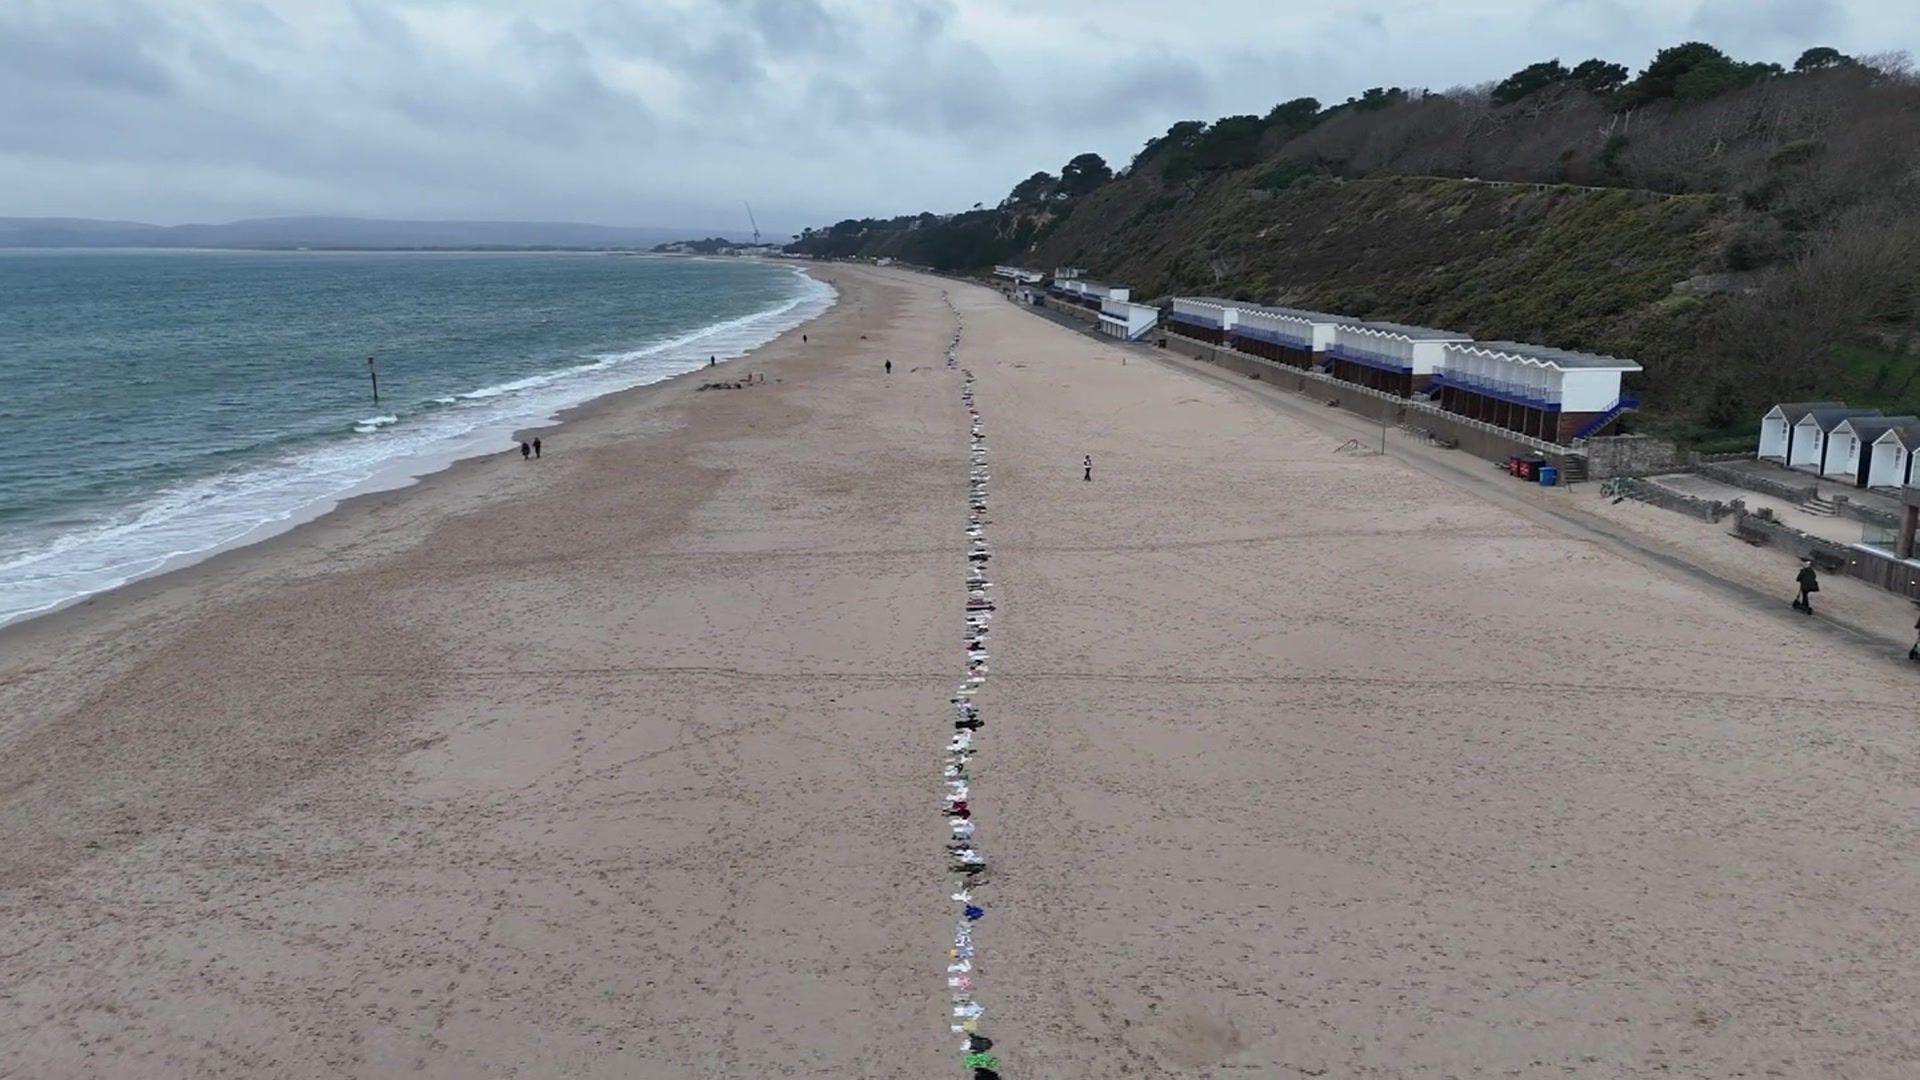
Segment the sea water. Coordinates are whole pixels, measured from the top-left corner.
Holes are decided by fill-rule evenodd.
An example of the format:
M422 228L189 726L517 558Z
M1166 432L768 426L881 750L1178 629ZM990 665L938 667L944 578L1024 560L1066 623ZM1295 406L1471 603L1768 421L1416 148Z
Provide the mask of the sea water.
M830 306L833 290L787 267L747 262L584 254L120 252L0 252L0 625L269 534L324 511L346 495L402 483L460 457L513 449L510 433L598 395L657 381L741 354ZM373 402L367 357L374 357L381 397Z

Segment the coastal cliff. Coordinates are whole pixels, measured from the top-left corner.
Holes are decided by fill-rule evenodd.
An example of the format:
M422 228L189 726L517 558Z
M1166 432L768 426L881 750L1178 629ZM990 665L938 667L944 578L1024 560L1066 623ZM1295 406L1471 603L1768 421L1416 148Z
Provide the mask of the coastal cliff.
M1044 269L1070 265L1132 287L1137 300L1198 291L1630 356L1644 363L1648 423L1701 448L1741 444L1769 400L1834 397L1906 412L1920 406L1920 87L1903 57L1854 59L1810 49L1793 71L1739 62L1692 42L1661 52L1635 80L1616 64L1534 65L1499 83L1435 93L1384 87L1330 108L1302 98L1265 113L1175 124L1113 176L1093 154L1076 157L1059 177L1036 172L997 206L958 214L848 220L804 234L791 250L820 257L886 257L964 274L1007 262Z

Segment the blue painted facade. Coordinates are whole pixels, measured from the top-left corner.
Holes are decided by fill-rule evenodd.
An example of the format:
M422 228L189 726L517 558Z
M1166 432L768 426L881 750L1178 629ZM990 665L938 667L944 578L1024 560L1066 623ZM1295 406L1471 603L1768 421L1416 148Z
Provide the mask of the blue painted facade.
M1343 360L1384 371L1402 374L1411 374L1413 369L1411 361L1388 355L1375 353L1336 344L1327 349L1328 355L1336 359Z
M1310 337L1299 337L1263 328L1250 326L1243 322L1236 325L1230 336L1247 338L1251 340L1260 341L1302 351L1312 351L1312 342Z

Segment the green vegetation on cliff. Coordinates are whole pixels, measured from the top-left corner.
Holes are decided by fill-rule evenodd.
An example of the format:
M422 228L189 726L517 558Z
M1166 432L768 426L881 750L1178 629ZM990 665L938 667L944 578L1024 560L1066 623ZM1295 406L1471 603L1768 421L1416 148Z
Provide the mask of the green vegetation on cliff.
M1902 57L1856 58L1810 48L1788 72L1776 65L1740 62L1701 42L1662 50L1636 77L1604 60L1535 63L1499 82L1437 94L1381 86L1331 108L1305 97L1253 114L1176 124L1148 143L1117 176L1092 154L1075 157L1060 177L1037 172L997 206L954 215L847 221L805 234L792 250L828 257L887 257L961 273L1008 261L1044 269L1069 264L1132 286L1138 299L1199 291L1631 356L1643 362L1650 417L1669 430L1703 440L1748 428L1768 400L1833 397L1890 408L1920 397L1920 218L1920 84Z

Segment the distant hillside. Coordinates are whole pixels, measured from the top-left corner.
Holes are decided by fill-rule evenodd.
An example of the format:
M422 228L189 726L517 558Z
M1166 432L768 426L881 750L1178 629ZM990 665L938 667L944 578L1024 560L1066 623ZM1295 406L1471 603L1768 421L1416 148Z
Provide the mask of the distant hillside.
M882 220L854 219L805 233L792 250L830 257L881 255L962 272L1006 261L1045 269L1068 264L1134 287L1138 298L1202 291L1632 356L1644 363L1651 421L1706 446L1750 428L1767 400L1836 397L1883 407L1920 405L1920 87L1903 57L1856 59L1810 49L1793 71L1737 61L1701 43L1665 49L1637 75L1603 61L1535 64L1499 82L1437 94L1381 87L1331 108L1303 98L1258 114L1179 123L1154 139L1116 176L1090 154L1059 176L1036 172L993 209Z
M696 230L606 226L558 222L411 221L327 217L293 217L235 221L230 223L160 226L131 222L52 218L0 218L0 247L299 249L645 249Z

